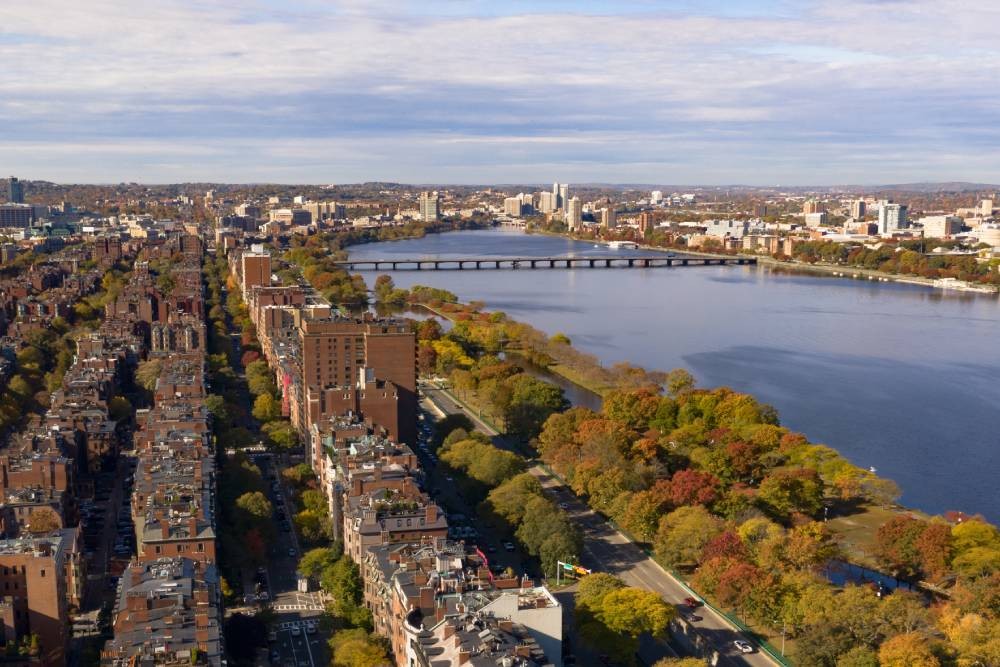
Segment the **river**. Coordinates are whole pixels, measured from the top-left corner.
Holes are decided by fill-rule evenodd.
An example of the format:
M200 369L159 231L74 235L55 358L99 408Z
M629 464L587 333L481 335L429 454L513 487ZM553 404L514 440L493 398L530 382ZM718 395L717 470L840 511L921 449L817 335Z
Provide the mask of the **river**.
M778 409L783 424L842 452L859 466L870 467L901 484L904 504L935 513L951 509L982 513L993 522L1000 521L1000 495L995 488L1000 461L1000 357L996 340L1000 327L1000 310L996 296L944 292L920 286L778 272L762 267L690 267L686 268L470 271L399 271L391 274L399 287L421 284L450 289L464 301L477 300L546 331L567 333L577 348L598 356L604 364L626 361L652 369L689 368L703 387L723 385L751 393ZM369 244L350 248L352 259L424 258L643 255L648 251L618 251L566 239L498 229L430 235L420 239ZM375 273L365 274L371 286Z

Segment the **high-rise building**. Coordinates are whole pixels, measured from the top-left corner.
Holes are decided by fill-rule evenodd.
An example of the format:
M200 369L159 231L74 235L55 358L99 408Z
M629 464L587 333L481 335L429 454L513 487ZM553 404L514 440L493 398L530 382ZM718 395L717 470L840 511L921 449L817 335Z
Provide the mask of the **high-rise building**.
M907 205L897 204L887 201L880 202L878 213L878 229L880 234L890 234L895 231L908 228L909 224L907 217Z
M23 185L15 176L10 176L8 182L8 201L12 203L23 203L24 201Z
M516 217L520 217L522 214L522 200L520 196L510 197L504 199L504 213L509 216Z
M256 251L244 252L241 258L241 275L243 284L242 288L244 293L250 288L254 286L269 286L271 274L271 262L270 254L265 251L261 247L260 251Z
M820 213L825 211L825 205L821 202L812 199L805 201L803 208L803 214L807 215L809 214Z
M852 201L851 206L851 217L857 220L860 220L864 218L867 212L866 202L862 199Z
M551 192L544 191L539 194L538 208L541 213L550 213L554 211L558 208L555 203L558 199L558 195Z
M570 199L569 196L569 188L568 184L559 184L559 199L558 203L560 208L566 210L569 204Z
M993 213L994 203L994 199L983 199L980 203L980 215L986 217L990 217Z
M575 230L582 226L582 203L580 199L574 196L568 200L565 215L567 227L571 230Z
M663 199L663 195L662 191L654 190L651 193L650 202L655 205L662 203Z
M428 222L436 221L440 219L440 199L438 193L436 192L424 192L420 195L418 204L419 206L419 216L421 221Z
M639 216L639 231L641 236L645 236L654 226L654 217L652 211L642 211Z
M31 226L35 219L34 210L32 206L21 204L0 204L0 228L26 228Z
M312 319L303 317L298 325L301 383L304 393L304 412L300 426L304 432L309 432L311 425L332 416L359 413L387 431L399 442L415 442L416 403L416 350L415 335L403 321L335 317L331 319ZM307 442L307 447L314 457L317 453Z
M609 205L601 210L601 225L606 228L615 228L617 225L616 212L613 205Z

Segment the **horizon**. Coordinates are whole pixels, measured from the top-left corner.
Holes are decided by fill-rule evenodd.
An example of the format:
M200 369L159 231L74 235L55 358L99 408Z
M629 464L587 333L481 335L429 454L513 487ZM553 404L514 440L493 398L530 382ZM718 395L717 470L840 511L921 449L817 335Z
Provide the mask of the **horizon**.
M119 0L106 0L96 8L62 0L0 7L0 50L4 55L0 135L7 171L67 183L322 183L375 181L467 185L503 182L700 183L704 187L819 187L816 183L1000 182L1000 166L991 154L999 146L1000 93L986 86L997 49L992 28L1000 8L974 7L956 11L928 0L743 0L711 3L671 0L510 2L500 7L484 1L373 2L300 0L202 3L172 0L150 7ZM961 51L939 39L941 34L963 34Z

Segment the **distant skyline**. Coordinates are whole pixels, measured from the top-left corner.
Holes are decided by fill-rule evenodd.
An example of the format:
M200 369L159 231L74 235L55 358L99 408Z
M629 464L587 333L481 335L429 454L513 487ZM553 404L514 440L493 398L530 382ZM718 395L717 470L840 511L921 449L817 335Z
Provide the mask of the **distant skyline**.
M782 185L879 184L942 181L1000 182L1000 89L1000 60L994 34L1000 11L993 3L952 0L729 0L725 2L626 0L615 2L444 0L247 0L134 2L129 0L36 0L0 6L0 174L62 182L191 182L354 183L373 180L407 183L499 183L564 182Z

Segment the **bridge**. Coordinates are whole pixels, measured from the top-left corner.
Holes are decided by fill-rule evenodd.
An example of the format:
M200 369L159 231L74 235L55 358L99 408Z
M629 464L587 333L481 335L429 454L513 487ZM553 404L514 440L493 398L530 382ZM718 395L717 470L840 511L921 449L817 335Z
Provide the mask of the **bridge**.
M684 257L658 255L637 257L549 257L483 258L417 259L386 259L350 260L334 262L338 266L348 271L457 270L575 269L584 268L596 269L629 268L666 268L679 266L755 265L758 259L752 257Z

